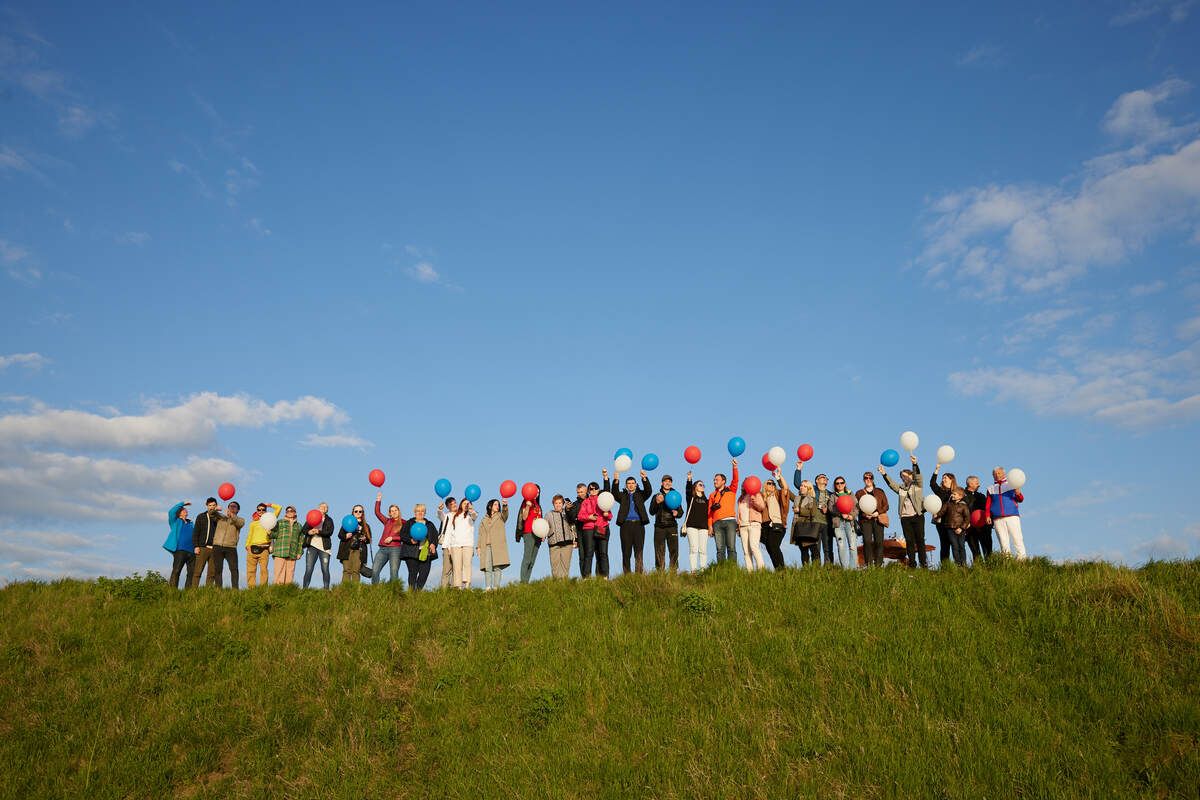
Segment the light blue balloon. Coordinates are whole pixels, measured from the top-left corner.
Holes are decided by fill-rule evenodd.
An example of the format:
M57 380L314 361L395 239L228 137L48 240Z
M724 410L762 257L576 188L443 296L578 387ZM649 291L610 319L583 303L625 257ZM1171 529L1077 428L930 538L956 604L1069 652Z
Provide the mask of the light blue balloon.
M436 481L434 488L436 494L443 499L449 495L452 490L452 485L450 481L444 477Z
M628 456L631 460L633 457L633 451L628 448L619 448L614 454L614 461L618 458L623 455Z
M428 528L425 522L413 522L410 528L410 535L412 539L419 542L426 540L428 533Z
M359 525L358 521L352 514L348 514L342 518L341 525L342 529L348 533L353 533L357 532Z
M727 448L729 453L732 457L736 458L742 455L746 449L746 443L743 438L735 436L728 441Z
M894 467L899 463L900 457L898 452L893 449L887 449L881 453L880 460L880 464L886 467Z
M481 490L479 486L475 484L469 484L464 491L464 495L467 500L473 503L478 501L481 496Z
M682 495L676 490L672 489L665 495L665 504L669 510L674 510L681 508L683 501Z
M659 457L655 454L651 453L647 453L642 457L641 465L643 470L651 471L656 470L660 463Z

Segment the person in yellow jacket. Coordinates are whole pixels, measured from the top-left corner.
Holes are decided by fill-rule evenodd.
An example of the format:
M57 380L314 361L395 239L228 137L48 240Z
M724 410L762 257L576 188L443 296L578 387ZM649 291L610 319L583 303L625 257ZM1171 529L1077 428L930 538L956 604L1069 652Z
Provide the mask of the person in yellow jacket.
M261 524L260 520L269 507L277 520L281 510L281 506L277 504L259 503L252 517L246 542L246 582L247 588L254 588L258 582L257 571L261 569L261 581L264 586L269 584L268 575L268 564L271 548L270 531Z

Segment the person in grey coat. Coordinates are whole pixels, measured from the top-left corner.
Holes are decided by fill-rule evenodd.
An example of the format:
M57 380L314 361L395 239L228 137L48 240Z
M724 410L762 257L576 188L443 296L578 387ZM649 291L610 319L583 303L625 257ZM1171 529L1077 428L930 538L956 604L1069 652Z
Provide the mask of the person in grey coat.
M920 471L917 458L911 455L912 469L900 470L901 484L897 485L891 478L881 464L878 469L889 487L896 492L899 498L898 504L902 531L905 539L908 567L914 567L919 563L922 568L928 567L925 543L925 517L923 491Z

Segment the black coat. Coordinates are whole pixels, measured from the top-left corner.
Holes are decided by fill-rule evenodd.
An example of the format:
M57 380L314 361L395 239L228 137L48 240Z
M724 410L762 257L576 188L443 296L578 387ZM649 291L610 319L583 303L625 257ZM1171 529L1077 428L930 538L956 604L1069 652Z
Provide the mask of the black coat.
M678 529L678 520L682 517L684 512L683 507L673 510L667 507L665 502L665 492L662 492L664 499L662 503L657 502L658 492L653 496L650 503L650 513L654 519L654 524L656 528L670 529Z
M200 547L211 547L216 528L216 524L221 515L219 511L210 514L207 510L200 514L195 521L193 531L193 548Z
M402 559L418 559L422 542L417 541L411 538L411 527L417 521L411 517L403 523L399 536L402 542L400 555ZM437 545L439 540L439 527L427 517L424 521L427 527L427 540L432 547ZM428 561L436 560L437 556L431 548Z
M323 540L320 547L327 552L330 550L331 540L334 533L334 524L331 516L325 513L323 522L319 529L309 526L306 521L302 528L302 533L305 547L310 546L312 538L319 537Z
M619 525L625 521L632 501L638 519L644 524L648 524L650 520L646 510L646 503L653 493L648 479L643 478L641 488L637 489L631 494L624 489L618 487L618 480L614 479L608 483L608 490L619 502L619 508L613 519Z

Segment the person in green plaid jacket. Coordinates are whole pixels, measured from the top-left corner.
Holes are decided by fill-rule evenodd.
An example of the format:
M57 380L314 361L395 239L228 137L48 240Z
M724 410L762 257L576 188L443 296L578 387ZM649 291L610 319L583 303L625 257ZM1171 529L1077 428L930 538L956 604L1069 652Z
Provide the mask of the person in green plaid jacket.
M288 505L285 510L284 518L279 520L274 528L269 534L274 558L273 565L273 575L275 584L293 584L296 563L303 550L304 538L302 531L303 527L297 518L297 512L294 506Z

